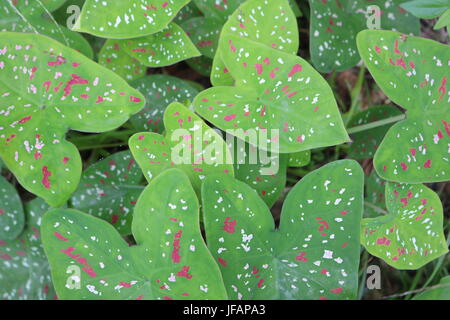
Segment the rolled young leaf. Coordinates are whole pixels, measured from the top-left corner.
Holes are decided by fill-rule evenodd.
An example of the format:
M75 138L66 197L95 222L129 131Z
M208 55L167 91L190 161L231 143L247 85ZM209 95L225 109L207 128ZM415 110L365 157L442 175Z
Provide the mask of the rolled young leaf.
M107 222L75 210L56 209L48 212L44 217L42 226L43 242L52 270L52 276L59 299L166 299L226 299L227 297L219 270L204 242L199 228L199 207L197 198L187 176L179 170L173 169L162 174L149 184L141 195L135 209L132 228L137 245L129 247L116 230ZM76 278L70 278L74 271ZM70 279L72 287L67 285Z
M226 288L231 299L355 299L358 286L358 273L360 249L359 240L359 229L363 206L363 172L358 163L352 160L343 160L328 164L304 177L289 193L283 206L279 230L275 228L273 218L268 208L252 189L243 183L224 175L208 176L202 187L202 199L205 228L208 246L221 268Z

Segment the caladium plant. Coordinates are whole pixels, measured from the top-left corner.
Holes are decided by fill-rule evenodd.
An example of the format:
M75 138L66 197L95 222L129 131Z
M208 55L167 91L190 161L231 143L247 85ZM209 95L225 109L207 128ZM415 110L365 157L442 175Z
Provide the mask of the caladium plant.
M385 187L386 203L388 214L373 218L363 219L361 225L361 242L372 255L380 257L388 263L398 269L416 269L436 258L448 252L447 246L443 231L443 212L442 205L437 194L422 184L400 184L388 182Z
M180 103L175 102L167 107L164 116L165 136L159 134L146 132L136 134L131 137L129 143L131 152L144 173L145 177L149 182L164 171L172 167L177 167L181 169L188 175L195 190L199 193L202 182L208 174L223 173L233 175L233 168L231 156L227 147L221 136L207 125L194 113Z
M143 179L142 173L132 156L130 151L123 151L114 154L94 164L83 172L78 188L71 198L72 207L100 218L109 222L122 234L131 234L131 226L133 209L139 196L145 187L139 185Z
M52 270L52 276L58 297L62 299L211 299L227 299L222 278L217 265L208 251L201 234L199 224L199 206L197 198L187 176L180 169L173 169L165 172L151 182L140 196L134 212L132 228L137 245L129 247L116 230L107 222L72 209L57 209L50 211L44 216L42 232L43 242ZM67 268L76 266L79 270L74 285L79 284L78 290L69 289L66 284L69 277L66 272Z
M21 200L14 186L9 183L4 177L0 175L0 240L14 240L22 231L25 222L23 209Z
M1 144L0 155L7 166L26 189L43 198L52 206L63 205L77 187L81 172L81 161L77 148L63 138L68 128L86 132L98 132L112 130L126 121L130 115L140 110L144 104L144 97L136 90L128 86L126 82L112 72L98 65L81 54L45 36L19 33L1 32L0 37L1 42L0 57L0 100L2 104L0 116L0 132Z
M390 99L407 110L407 119L397 123L390 128L376 152L374 159L374 165L377 172L383 179L391 181L413 183L440 181L445 181L450 179L448 148L450 141L450 119L447 114L450 104L450 95L447 82L450 66L450 47L431 40L415 37L410 37L396 32L368 30L359 33L357 40L360 53L369 70L377 83Z
M355 66L360 60L356 44L356 36L358 32L371 27L398 31L410 34L419 34L420 26L418 19L399 6L409 0L341 0L337 1L317 0L310 0L311 14L310 50L312 61L317 70L321 72L341 71ZM379 26L374 23L375 19L379 19ZM380 10L378 11L370 10L375 6ZM372 21L373 26L367 24Z
M228 176L208 176L202 187L203 210L207 243L215 259L219 262L228 294L233 299L344 299L355 298L357 287L357 274L359 262L359 229L363 206L363 173L358 163L352 160L344 160L331 163L307 175L292 189L284 202L279 229L275 229L274 221L266 205L250 187Z

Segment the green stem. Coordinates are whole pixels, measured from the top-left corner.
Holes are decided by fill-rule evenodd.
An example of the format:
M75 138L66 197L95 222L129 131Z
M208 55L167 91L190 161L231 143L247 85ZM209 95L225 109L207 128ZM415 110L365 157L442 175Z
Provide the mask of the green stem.
M406 114L402 114L400 115L384 119L366 124L350 128L347 130L348 134L353 134L364 131L379 127L388 124L397 122L406 119Z
M373 209L377 212L382 214L387 215L388 213L387 211L369 202L365 201L364 200L364 205L369 207Z
M349 110L346 115L345 124L347 126L349 122L353 116L359 105L361 96L362 87L364 82L365 76L365 72L366 70L364 65L360 69L357 81L355 85L355 86L351 92L351 105Z
M95 145L82 147L78 148L79 151L88 150L90 150L98 148L107 148L118 147L125 146L128 144L124 142L120 142L122 143L105 144L101 145Z

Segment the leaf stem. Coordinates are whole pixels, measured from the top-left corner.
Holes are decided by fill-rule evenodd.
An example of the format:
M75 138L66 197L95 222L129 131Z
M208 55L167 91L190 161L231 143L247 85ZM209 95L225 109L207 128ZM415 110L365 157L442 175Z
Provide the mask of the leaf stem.
M377 212L382 214L387 215L388 213L387 211L367 201L364 201L364 205L369 207L373 209Z
M364 65L360 67L358 78L354 88L352 89L350 94L351 98L351 105L349 110L346 115L345 121L346 127L353 116L360 103L361 97L362 86L364 82L366 69Z
M353 134L364 131L379 127L388 124L397 122L406 119L406 114L403 114L392 117L373 122L358 126L357 126L347 129L348 134Z

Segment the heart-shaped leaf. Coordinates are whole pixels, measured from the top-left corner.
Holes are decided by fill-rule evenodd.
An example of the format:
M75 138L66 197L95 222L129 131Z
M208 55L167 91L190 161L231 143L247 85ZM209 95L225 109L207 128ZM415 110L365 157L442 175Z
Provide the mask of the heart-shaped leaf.
M164 115L165 136L154 133L138 133L132 136L129 141L130 150L149 182L166 169L176 166L182 170L188 175L195 190L199 193L202 182L208 174L221 173L234 174L231 156L227 146L220 135L214 130L210 128L194 113L182 104L175 102L168 106Z
M391 100L407 110L407 119L398 123L391 127L377 151L374 160L375 169L382 179L392 181L414 183L450 180L449 152L448 147L450 140L450 119L448 115L450 104L450 98L447 81L450 67L450 47L427 39L406 36L395 32L385 31L367 30L360 33L357 40L360 53L370 72L379 86Z
M393 124L392 122L375 128L351 134L352 141L353 141L348 151L348 156L353 159L363 159L372 158L378 148L386 133ZM352 117L348 123L347 128L350 128L389 118L402 114L402 113L397 107L386 105L371 107L363 111L358 113L353 117Z
M251 40L281 51L296 55L299 47L298 30L295 16L287 0L249 0L240 6L229 18L222 30L220 37L219 45L216 56L214 58L211 76L211 83L215 86L229 86L234 84L234 75L229 72L230 68L224 60L229 54L229 49L228 36L236 36Z
M228 49L228 55L221 55L231 74L237 81L235 87L214 87L201 92L194 101L195 110L204 118L222 130L227 131L238 128L243 129L230 133L245 141L249 132L267 132L267 139L259 139L258 144L259 148L281 153L291 153L338 144L349 141L332 91L326 81L304 60L299 57L278 51L253 41L229 35L220 39L227 41Z
M412 300L450 300L450 276L447 276L442 278L438 285L414 296Z
M143 178L142 173L129 151L122 151L114 154L94 164L83 172L79 186L76 192L72 196L71 201L74 208L90 214L107 221L114 225L117 230L122 234L126 235L131 233L132 211L136 202L144 187L139 185Z
M250 187L225 175L210 176L205 180L202 189L205 228L208 246L214 256L219 262L227 291L231 299L336 299L355 298L358 285L358 272L360 248L358 231L363 208L363 173L358 163L352 160L343 160L328 164L304 177L289 193L282 208L280 228L276 230L272 216L266 205Z
M77 187L81 172L81 159L75 146L64 140L65 132L70 129L87 132L99 132L112 130L126 121L130 115L140 110L144 104L144 98L139 92L128 86L126 82L111 71L98 65L79 53L62 45L56 41L41 35L1 32L0 37L0 101L2 106L0 110L0 136L1 142L0 155L7 166L26 189L43 198L51 205L56 206L63 204Z
M177 62L201 55L200 53L187 35L181 27L174 23L171 23L161 31L148 36L124 40L117 40L117 41L126 53L137 60L144 65L150 67L159 67L171 65Z
M310 0L311 12L310 49L312 61L317 70L324 73L334 71L340 71L348 69L354 66L360 61L360 57L358 53L355 39L358 32L367 28L374 28L368 24L379 18L381 29L396 30L406 33L419 34L420 26L419 20L415 17L399 7L405 0L348 0L332 1ZM377 6L380 10L378 18L377 13L370 10L370 6Z
M437 17L444 13L450 6L450 0L414 0L412 1L408 1L401 4L402 8L408 11L417 17L424 19L432 19Z
M55 294L51 280L50 269L41 241L40 232L41 221L42 217L49 207L42 199L38 198L25 204L26 220L27 220L26 227L21 235L15 241L0 241L0 298L11 300L36 300L55 299Z
M0 240L14 240L22 231L24 227L25 222L23 209L21 200L16 190L4 177L0 175Z
M288 159L288 155L278 154L272 154L260 150L253 146L239 140L240 143L234 143L234 170L236 179L244 182L256 191L258 195L262 198L269 208L273 206L283 192L286 184L286 172Z
M89 58L93 58L93 51L87 40L80 34L72 31L56 23L55 21L44 16L45 13L49 13L51 11L46 11L41 5L35 6L38 2L23 1L17 4L17 8L12 7L12 2L8 0L0 6L0 31L5 31L31 33L39 33L50 37L84 54ZM46 6L53 7L48 0Z
M136 59L127 54L121 47L121 43L117 40L110 39L106 41L99 53L99 58L98 60L99 64L113 71L120 76L128 81L135 80L142 77L146 74L146 67L142 64Z
M305 166L309 164L311 160L311 152L312 151L308 150L306 151L294 153L289 154L288 159L288 167L301 167Z
M386 181L382 180L377 174L375 170L373 170L367 179L366 184L364 215L364 217L374 218L380 216L380 214L387 214L386 208L385 189Z
M75 210L56 209L49 212L43 218L43 242L52 270L52 276L59 299L226 299L226 294L220 273L203 240L199 225L199 207L196 195L190 184L188 177L181 170L174 169L165 172L149 184L141 195L135 208L132 229L137 245L129 247L112 226L104 221ZM65 269L76 266L80 267L79 290L66 288L68 276Z
M219 36L223 25L221 21L217 19L211 18L199 17L195 17L184 22L181 26L187 33L202 55L203 55L209 58L214 58L218 44Z
M79 17L73 29L74 31L86 32L104 38L122 39L135 38L150 35L162 30L174 19L177 14L190 0L154 0L150 3L147 1L127 1L105 0L100 1L96 0L86 0Z
M192 101L194 97L198 94L198 91L185 81L181 79L167 75L157 74L158 75L153 75L131 82L131 85L142 93L146 100L146 105L139 113L131 117L131 121L133 125L137 130L150 131L161 133L164 132L164 124L162 120L166 107L173 102L178 102L183 103L188 100Z
M386 204L389 214L375 218L362 219L361 228L361 242L370 254L379 257L397 269L417 269L436 258L448 252L445 238L443 232L443 209L438 195L424 185L387 183L385 191Z

